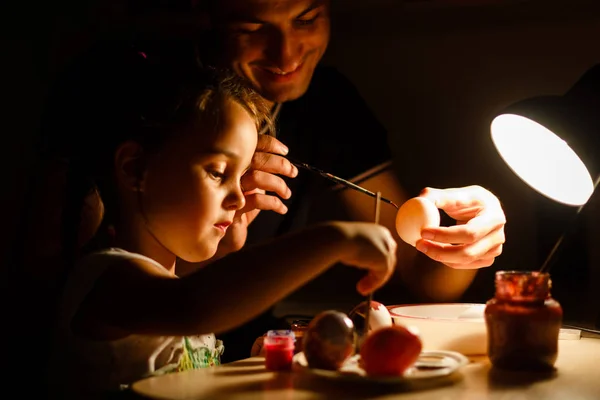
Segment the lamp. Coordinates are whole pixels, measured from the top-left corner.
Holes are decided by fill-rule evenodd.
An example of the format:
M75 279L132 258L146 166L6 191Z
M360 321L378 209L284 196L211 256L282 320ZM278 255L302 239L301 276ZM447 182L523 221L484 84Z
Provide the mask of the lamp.
M583 206L591 196L594 190L596 178L600 173L600 63L586 72L574 86L564 96L544 96L523 100L508 107L492 120L491 134L495 147L509 167L523 180L538 192L558 202L573 206Z
M541 96L520 101L506 108L494 118L491 124L491 136L496 149L512 171L531 187L543 195L557 202L570 206L579 206L573 218L576 218L593 193L600 179L600 63L589 69L563 96ZM555 245L542 266L542 270L546 269L550 260L564 239L564 233ZM600 327L600 314L595 326Z

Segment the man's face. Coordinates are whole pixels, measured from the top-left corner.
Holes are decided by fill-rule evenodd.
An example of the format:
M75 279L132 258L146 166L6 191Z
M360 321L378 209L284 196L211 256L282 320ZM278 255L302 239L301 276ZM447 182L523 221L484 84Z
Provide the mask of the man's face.
M314 70L327 48L330 33L329 0L218 0L213 21L219 32L223 35L225 48L222 57L224 63L238 74L248 80L259 93L268 100L276 102L283 102L296 99L305 93L310 83Z

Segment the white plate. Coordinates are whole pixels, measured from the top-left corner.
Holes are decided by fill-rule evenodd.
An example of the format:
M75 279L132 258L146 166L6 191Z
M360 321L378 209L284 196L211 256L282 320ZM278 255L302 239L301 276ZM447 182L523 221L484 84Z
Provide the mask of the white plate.
M421 353L415 364L406 371L403 376L397 377L373 377L367 376L365 371L359 365L359 361L360 355L354 355L347 360L339 370L335 371L309 368L303 351L293 356L293 369L297 371L303 371L327 378L337 380L346 380L393 384L435 379L448 376L469 363L469 359L460 353L449 351L426 351ZM435 365L435 368L426 368L421 366L428 366Z

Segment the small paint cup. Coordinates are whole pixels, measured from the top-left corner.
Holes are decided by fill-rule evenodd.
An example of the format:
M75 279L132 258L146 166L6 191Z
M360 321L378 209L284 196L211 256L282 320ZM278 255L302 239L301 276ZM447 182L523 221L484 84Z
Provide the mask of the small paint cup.
M264 340L265 358L265 365L268 370L275 371L290 370L292 365L292 359L294 354L295 342L295 336L293 330L270 330Z

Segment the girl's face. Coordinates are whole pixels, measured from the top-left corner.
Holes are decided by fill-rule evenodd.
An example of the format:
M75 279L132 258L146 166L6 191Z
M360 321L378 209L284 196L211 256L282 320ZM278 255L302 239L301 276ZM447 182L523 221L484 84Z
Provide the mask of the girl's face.
M140 207L146 222L144 228L147 232L143 234L144 240L159 243L147 243L144 247L164 247L172 254L189 262L203 261L213 256L228 227L232 223L235 212L245 206L245 200L239 180L249 167L257 144L257 129L253 119L242 106L231 100L225 100L216 132L212 133L202 128L190 128L188 132L182 133L167 142L158 153L149 158L142 181Z

